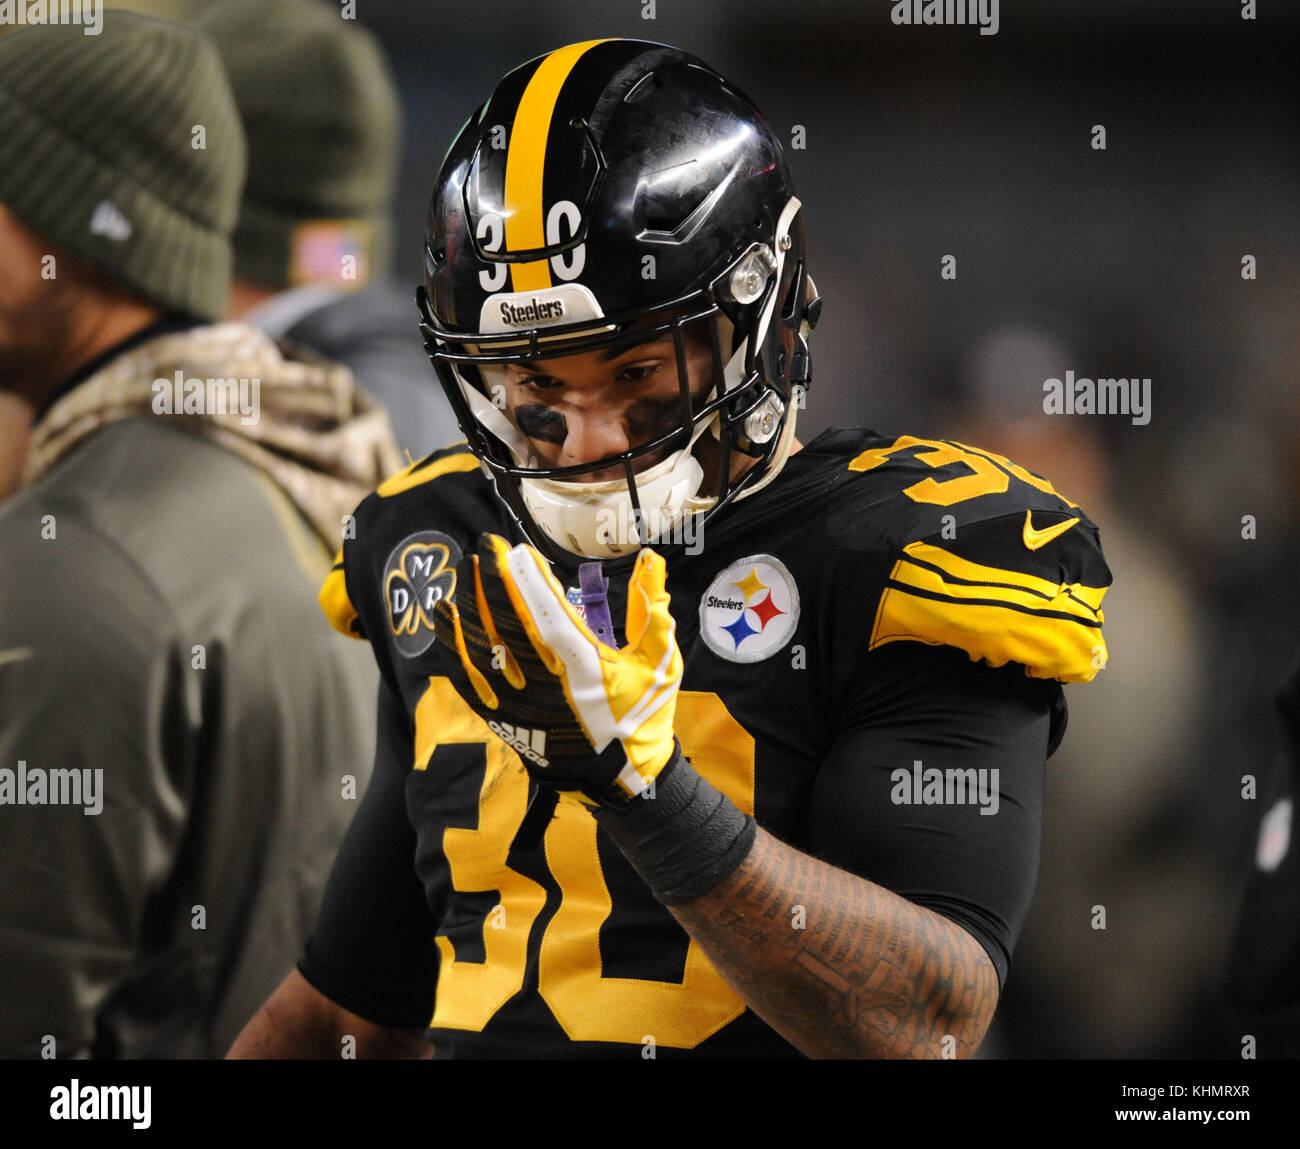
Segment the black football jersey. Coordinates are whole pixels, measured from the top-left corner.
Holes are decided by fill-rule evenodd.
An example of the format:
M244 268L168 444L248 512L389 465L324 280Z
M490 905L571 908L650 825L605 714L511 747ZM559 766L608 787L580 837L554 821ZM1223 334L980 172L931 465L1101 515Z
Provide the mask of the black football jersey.
M684 666L674 729L694 767L774 835L954 918L980 940L1003 975L1036 875L1042 764L1062 735L1065 711L1059 683L1090 680L1106 663L1100 602L1110 579L1094 523L1043 480L997 455L959 444L844 430L827 432L791 457L776 479L667 551L669 594ZM747 1008L574 798L562 797L538 847L524 850L516 838L533 790L519 757L455 694L434 637L433 606L456 591L456 564L485 531L523 538L471 453L455 446L414 464L364 501L320 601L336 628L371 642L383 676L375 782L340 857L319 926L300 969L327 996L381 1024L427 1024L441 1056L672 1055L797 1056L797 1052ZM958 809L925 802L926 767L1004 761L999 805ZM620 643L626 579L614 576L608 591ZM1002 733L1021 726L1032 734L1013 744ZM865 730L888 740L853 742Z

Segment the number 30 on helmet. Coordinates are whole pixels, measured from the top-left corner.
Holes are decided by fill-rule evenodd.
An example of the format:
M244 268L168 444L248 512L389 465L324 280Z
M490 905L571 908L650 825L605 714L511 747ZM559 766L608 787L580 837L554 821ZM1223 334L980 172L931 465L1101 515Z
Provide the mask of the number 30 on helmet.
M666 45L614 38L564 47L511 71L461 131L444 160L430 202L425 248L425 283L417 293L426 348L469 443L533 543L554 561L617 557L645 544L671 545L724 507L774 479L792 445L797 394L811 379L808 337L821 306L806 270L801 211L778 140L749 99L699 59ZM502 365L516 363L542 369L545 358L619 349L671 337L680 392L674 425L616 455L567 467L544 466L501 398ZM713 377L693 394L686 364L690 338L712 349ZM706 475L694 446L705 433L717 439L716 473ZM631 541L599 526L612 519L637 525ZM734 466L736 451L755 462L746 470ZM593 482L601 471L623 477Z

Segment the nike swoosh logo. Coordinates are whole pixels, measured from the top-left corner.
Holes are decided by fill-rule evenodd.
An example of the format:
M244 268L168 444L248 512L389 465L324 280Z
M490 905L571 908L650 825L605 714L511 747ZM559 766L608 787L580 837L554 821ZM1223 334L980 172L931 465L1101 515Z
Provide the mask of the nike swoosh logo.
M5 650L0 650L0 667L8 663L22 661L31 657L33 653L33 648L27 647L18 647Z
M1058 523L1050 527L1042 529L1035 529L1032 524L1032 511L1027 511L1023 532L1023 540L1026 547L1031 550L1036 550L1041 548L1068 531L1079 522L1079 518L1075 517Z

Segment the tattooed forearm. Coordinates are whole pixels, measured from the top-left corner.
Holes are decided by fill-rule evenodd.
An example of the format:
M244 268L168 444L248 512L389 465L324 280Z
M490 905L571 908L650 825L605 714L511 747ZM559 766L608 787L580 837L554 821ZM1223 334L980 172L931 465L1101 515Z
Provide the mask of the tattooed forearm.
M971 1056L985 1034L997 1001L998 983L995 969L981 946L955 923L867 881L801 853L760 830L752 852L732 877L706 896L671 909L729 983L759 1015L808 1056L926 1058Z

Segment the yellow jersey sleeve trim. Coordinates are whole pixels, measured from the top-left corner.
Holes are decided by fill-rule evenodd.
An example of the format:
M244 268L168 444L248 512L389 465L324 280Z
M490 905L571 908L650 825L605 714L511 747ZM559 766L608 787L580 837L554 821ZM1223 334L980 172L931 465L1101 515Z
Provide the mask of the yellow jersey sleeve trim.
M465 473L479 469L479 460L470 451L451 455L427 465L423 460L415 462L384 481L377 489L379 497L390 497L452 473Z
M1100 608L1102 600L1109 587L1090 587L1079 583L1069 585L1072 596L1086 603L1096 614L1098 621L1104 621Z
M871 650L893 641L919 641L931 645L949 645L963 650L974 660L982 659L997 668L1012 661L1024 665L1031 676L1070 682L1090 682L1109 657L1101 627L1104 619L1099 607L1106 588L1085 587L1079 584L1053 584L1035 576L974 563L929 544L913 543L904 548L879 602L869 646Z
M322 584L318 597L320 605L331 625L341 633L352 638L363 639L358 626L358 615L347 593L343 562L343 552L341 547L335 557L333 565Z
M905 555L921 561L916 562L900 559L891 573L891 581L954 599L987 601L991 599L1031 611L1056 611L1074 616L1089 624L1102 621L1097 607L1106 588L1085 588L1078 584L1055 584L1038 577L1018 572L976 564L924 543L913 543L904 548Z
M935 545L917 541L903 547L904 555L919 562L928 563L936 567L951 579L990 585L1011 585L1041 597L1053 598L1060 589L1059 585L1041 577L1022 572L980 564L966 559Z

